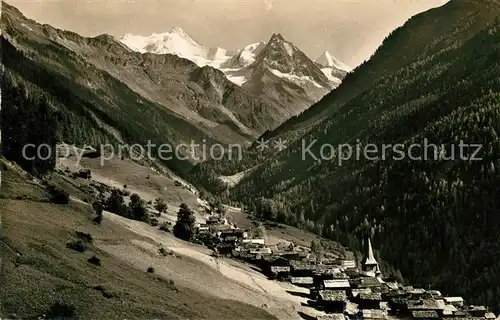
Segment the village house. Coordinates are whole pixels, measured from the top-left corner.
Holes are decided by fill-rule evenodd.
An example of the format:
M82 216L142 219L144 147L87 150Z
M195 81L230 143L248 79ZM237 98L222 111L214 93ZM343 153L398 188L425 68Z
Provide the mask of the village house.
M356 319L362 320L365 319L384 319L387 317L387 313L383 310L375 309L374 310L368 309L361 309L363 310L359 310L358 314L356 315Z
M197 229L198 230L198 234L207 234L211 233L209 231L209 226L206 224L200 224Z
M354 260L342 260L340 266L343 269L356 269L357 267L356 261Z
M345 320L349 319L342 313L331 313L333 314L329 314L317 316L316 320Z
M464 299L461 297L444 297L444 301L448 304L455 305L453 306L458 306L460 307L464 305Z
M272 256L272 252L270 248L265 247L263 248L259 248L251 249L248 251L250 255L254 256L256 260L260 260L264 258L266 256Z
M384 286L385 286L387 290L392 291L390 290L395 290L395 291L400 289L400 287L398 283L396 282L384 282Z
M371 288L354 288L352 289L351 290L351 296L352 298L356 298L360 293L364 293L367 294L372 293L372 292Z
M256 247L264 247L265 245L265 239L248 239L246 238L242 240L242 245L247 246L252 246L252 245Z
M455 317L455 313L457 310L457 309L454 305L448 304L444 304L443 308L441 315L444 318L448 318ZM442 302L444 303L444 301Z
M357 288L373 288L371 289L377 288L381 288L384 284L383 280L379 277L369 277L365 276L360 278L354 279L351 280L352 285Z
M292 276L297 277L312 277L317 266L314 265L303 261L290 261L291 272Z
M345 274L336 269L324 268L315 268L317 269L313 270L313 274L314 284L319 287L321 283L325 280L344 279L348 279L349 277Z
M471 305L464 311L466 311L471 315L474 317L479 317L484 318L487 311L486 307L482 306L475 306Z
M320 289L325 289L344 290L350 290L351 288L349 281L346 279L331 279L329 280L323 280L323 281L320 285Z
M442 298L442 295L440 291L436 290L431 290L427 291L427 294L431 296L433 298L439 299Z
M339 290L320 290L318 293L318 302L323 308L326 312L337 313L342 313L345 311L347 304L347 295L345 291Z
M276 258L272 256L268 257L264 257L262 260L262 264L261 267L265 273L271 278L277 279L281 279L286 278L290 276L290 261L282 257Z
M361 292L355 297L354 301L358 304L358 308L361 309L380 309L380 304L382 300L382 296L381 293L371 292L369 293L365 292Z
M271 266L270 269L270 277L273 279L278 279L282 280L289 277L290 273L290 267L288 266Z
M424 320L428 320L439 319L439 316L437 312L432 310L416 310L411 312L413 319Z
M312 277L292 277L291 279L291 283L295 285L307 288L311 288L314 287L314 281Z
M217 232L217 235L221 240L223 242L236 244L237 243L243 239L245 239L247 235L246 231L245 231L241 229L234 229L228 228L230 229L225 229Z

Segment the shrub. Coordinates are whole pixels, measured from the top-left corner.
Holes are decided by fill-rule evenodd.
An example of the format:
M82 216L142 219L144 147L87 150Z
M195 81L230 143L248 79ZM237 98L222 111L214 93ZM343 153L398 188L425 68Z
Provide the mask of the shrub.
M161 230L166 232L170 232L170 228L168 223L166 222L164 222L160 225L159 230Z
M165 257L170 254L165 248L161 247L159 250L160 255L164 256Z
M91 234L90 233L86 233L78 231L76 231L76 233L77 237L84 241L88 243L91 243L93 239Z
M92 221L97 224L101 224L103 217L104 216L100 215L95 217L94 217Z
M62 319L60 318L67 319L74 318L75 316L75 307L58 302L57 302L49 308L45 314L45 318L48 319Z
M147 272L150 273L154 273L155 271L155 269L151 266L147 268Z
M157 225L158 227L159 223L158 219L154 218L153 217L150 221L150 223L151 225L156 227Z
M71 249L80 252L84 252L87 250L87 246L85 244L82 240L78 239L79 240L74 240L67 243L66 246Z
M166 212L168 208L167 204L160 198L156 198L155 201L154 208L159 212L160 216L161 214Z
M51 197L50 201L55 204L68 204L69 202L69 193L53 185L49 185L48 188L49 193L50 191Z
M95 256L93 256L87 260L88 262L97 266L100 266L101 264L100 259L94 255Z

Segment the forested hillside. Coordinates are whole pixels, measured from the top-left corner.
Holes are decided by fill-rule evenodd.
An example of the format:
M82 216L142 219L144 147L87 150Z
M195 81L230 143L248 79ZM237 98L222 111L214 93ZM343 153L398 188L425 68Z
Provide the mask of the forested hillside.
M275 129L264 132L257 140L270 141L271 148L277 139L281 139L289 145L293 141L312 130L337 112L344 112L342 106L372 87L381 79L399 71L400 69L434 55L451 46L460 46L484 28L488 22L494 19L498 14L499 0L457 0L419 14L412 17L402 26L396 29L385 38L382 44L371 57L346 76L340 86L331 92L318 102L300 114L291 118ZM225 158L224 161L208 161L200 164L194 168L193 179L208 190L225 190L224 186L217 177L221 175L231 175L254 167L262 163L264 159L271 157L277 151L273 148L266 149L264 153L257 149L258 144L254 143L244 155L242 160Z
M275 157L266 161L232 190L233 199L242 201L255 211L267 217L313 229L324 236L334 238L353 249L360 248L362 238L369 234L373 237L382 258L402 271L404 277L421 286L430 285L448 294L463 295L473 303L485 303L500 310L500 181L500 18L483 20L483 29L479 32L477 24L470 30L478 32L467 41L447 41L438 52L415 56L413 62L395 72L381 77L367 90L335 108L327 119L302 137L305 147L317 139L310 152L319 157L321 145L328 143L334 146L346 143L354 147L375 144L380 152L384 144L403 144L405 152L413 143L422 144L425 138L431 144L439 145L437 149L414 148L411 153L414 159L427 154L429 160L416 160L389 152L385 159L352 158L339 164L337 159L315 161L307 152L303 160L303 141L297 141ZM446 10L459 8L466 18L488 9L489 16L500 15L499 2L453 1ZM480 160L462 160L459 147L461 141L465 144L481 144ZM463 155L472 156L474 148L466 148ZM253 199L261 197L257 204Z

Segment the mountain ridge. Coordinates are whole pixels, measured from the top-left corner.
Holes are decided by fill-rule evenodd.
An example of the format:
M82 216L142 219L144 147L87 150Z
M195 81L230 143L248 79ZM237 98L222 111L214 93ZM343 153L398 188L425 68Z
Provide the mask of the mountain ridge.
M158 55L147 53L136 53L110 35L101 35L90 38L82 37L75 33L54 28L49 25L42 25L24 17L20 11L10 5L3 3L2 23L4 31L2 37L29 55L31 59L43 61L46 66L65 74L69 78L92 90L98 90L99 85L92 82L105 84L95 77L101 72L89 72L85 69L96 68L116 79L141 96L153 103L162 105L170 113L184 122L194 122L209 141L228 143L247 143L257 136L260 131L264 131L277 125L283 118L281 107L273 105L233 84L217 69L207 72L205 68L203 73L212 77L211 81L200 80L196 75L199 68L194 62L170 54ZM73 67L65 69L72 62L61 60L57 64L49 55L64 55L73 60L86 75L76 79ZM45 46L47 53L38 49Z

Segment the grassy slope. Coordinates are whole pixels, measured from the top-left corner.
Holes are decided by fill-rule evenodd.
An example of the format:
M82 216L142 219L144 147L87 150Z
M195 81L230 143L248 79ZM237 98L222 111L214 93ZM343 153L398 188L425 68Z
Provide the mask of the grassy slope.
M167 280L134 268L91 246L84 254L66 248L66 242L75 238L75 231L90 232L96 240L114 243L140 238L119 226L105 220L100 228L91 223L89 208L81 204L71 203L66 206L42 202L46 195L44 190L26 179L13 169L10 168L2 174L1 224L0 243L1 269L0 315L16 314L24 318L36 317L44 313L57 301L74 307L76 318L124 319L151 318L156 317L172 319L224 319L231 318L268 319L273 318L261 310L241 303L213 298L182 287L177 287ZM87 259L95 253L101 260L102 266L97 267L88 263ZM92 288L99 285L114 296L106 299L101 292ZM26 200L11 199L22 195L26 196Z

